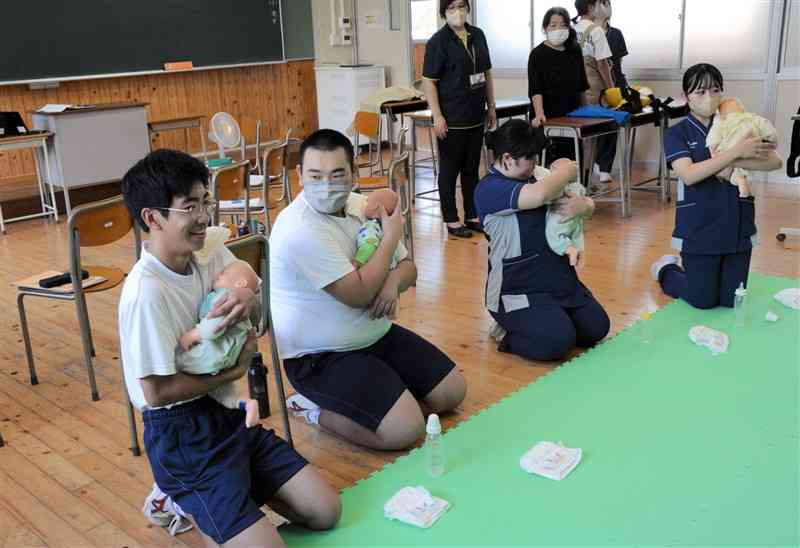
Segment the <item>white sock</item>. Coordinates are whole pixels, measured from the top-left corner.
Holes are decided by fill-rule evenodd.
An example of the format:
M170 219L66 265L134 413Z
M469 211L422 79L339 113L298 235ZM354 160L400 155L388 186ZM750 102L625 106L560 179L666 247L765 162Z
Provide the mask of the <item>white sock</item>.
M310 424L315 425L319 425L319 417L321 410L319 406L301 394L297 393L286 399L288 409L292 412L294 416L303 418Z

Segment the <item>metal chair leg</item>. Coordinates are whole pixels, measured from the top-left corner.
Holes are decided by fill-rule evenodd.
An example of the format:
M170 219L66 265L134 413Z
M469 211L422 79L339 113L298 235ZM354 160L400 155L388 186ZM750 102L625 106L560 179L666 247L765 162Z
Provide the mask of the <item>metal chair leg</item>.
M92 330L91 329L91 324L88 312L88 308L85 299L83 305L84 316L86 320L88 327L88 333L90 345L90 353L92 358L96 358L96 351L95 346L93 342Z
M131 438L131 444L130 449L134 457L135 456L141 456L141 451L138 440L137 429L135 418L135 411L131 402L129 396L125 380L124 369L122 367L122 384L125 395L127 406L127 413Z
M285 390L283 385L282 364L278 354L274 334L272 330L271 317L269 329L271 352L276 386L281 407L285 435L287 443L293 448L293 442L289 420L289 414L286 402Z
M96 381L91 352L92 342L90 332L90 327L88 321L88 316L85 309L85 303L78 302L82 299L76 299L76 305L84 354L84 358L90 385L92 401L97 401L100 399Z
M5 444L2 435L2 433L0 433L0 447L3 447Z
M17 297L17 302L21 328L26 352L26 356L29 369L31 384L36 386L38 383L38 378L36 373L30 337L23 300L26 294L22 293L19 293Z

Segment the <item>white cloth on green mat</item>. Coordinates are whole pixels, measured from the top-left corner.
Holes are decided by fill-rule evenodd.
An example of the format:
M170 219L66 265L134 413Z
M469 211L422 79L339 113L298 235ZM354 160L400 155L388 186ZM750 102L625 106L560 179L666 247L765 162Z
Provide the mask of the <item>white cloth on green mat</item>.
M529 473L538 475L558 481L564 479L580 462L583 451L579 448L570 448L548 441L541 441L525 453L520 460L520 465L522 469Z
M391 520L396 520L422 528L430 528L452 504L440 498L432 496L428 490L420 486L416 487L404 487L393 496L384 506L384 512L386 517Z
M727 351L729 344L729 337L724 333L703 325L699 325L691 328L689 332L689 337L695 344L708 348L714 356Z
M778 292L774 296L775 300L776 300L785 306L796 310L800 310L800 288L788 288Z

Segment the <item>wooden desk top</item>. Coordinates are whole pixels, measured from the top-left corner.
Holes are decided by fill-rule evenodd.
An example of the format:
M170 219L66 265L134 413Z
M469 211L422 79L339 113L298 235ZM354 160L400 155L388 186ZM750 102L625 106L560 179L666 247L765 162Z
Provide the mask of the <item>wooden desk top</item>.
M610 118L595 118L573 117L566 116L564 117L548 118L544 125L545 127L549 126L558 127L569 127L582 129L597 126L611 125L616 126L616 122Z
M37 111L28 111L30 114L35 115L58 116L82 113L103 111L108 110L142 107L146 106L150 103L144 102L120 102L116 103L106 103L94 105L86 108L68 109L62 112L48 113L44 113Z
M419 111L427 108L429 103L423 98L404 101L392 101L384 103L381 107L381 112L391 112L395 114L403 114L416 111Z
M177 124L187 122L198 122L204 119L204 115L194 115L196 116L191 116L172 118L169 119L153 120L147 123L149 126L154 127L165 124Z
M19 144L27 142L34 143L50 137L54 135L54 132L40 132L35 134L4 137L0 137L0 148L4 145Z

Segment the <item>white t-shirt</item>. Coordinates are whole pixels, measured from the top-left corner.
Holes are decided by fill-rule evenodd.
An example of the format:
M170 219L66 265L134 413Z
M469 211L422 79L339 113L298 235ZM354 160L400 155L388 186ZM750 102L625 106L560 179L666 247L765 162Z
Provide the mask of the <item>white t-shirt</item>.
M140 260L136 263L127 277L123 288L118 311L121 351L126 383L131 402L140 410L154 408L147 404L139 379L153 375L169 376L178 372L176 354L181 351L178 339L197 324L201 302L211 289L213 280L229 264L236 259L224 245L210 258L208 264L200 265L195 261L190 261L190 274L183 275L173 272L148 251L148 242L144 242ZM220 398L227 392L235 389L232 382L215 390Z
M603 28L595 23L595 27L588 38L583 45L582 51L584 57L592 57L598 60L608 59L613 56ZM594 23L587 19L580 19L573 27L576 31L579 45L583 38L585 31Z
M356 270L351 261L355 258L357 233L364 220L362 216L364 196L351 193L344 217L322 214L311 208L302 193L280 213L272 229L270 240L270 285L271 309L280 358L287 359L325 351L346 351L364 348L373 344L387 333L392 323L386 318L371 320L368 309L351 308L322 289ZM401 260L407 258L407 252L401 241L398 254Z

